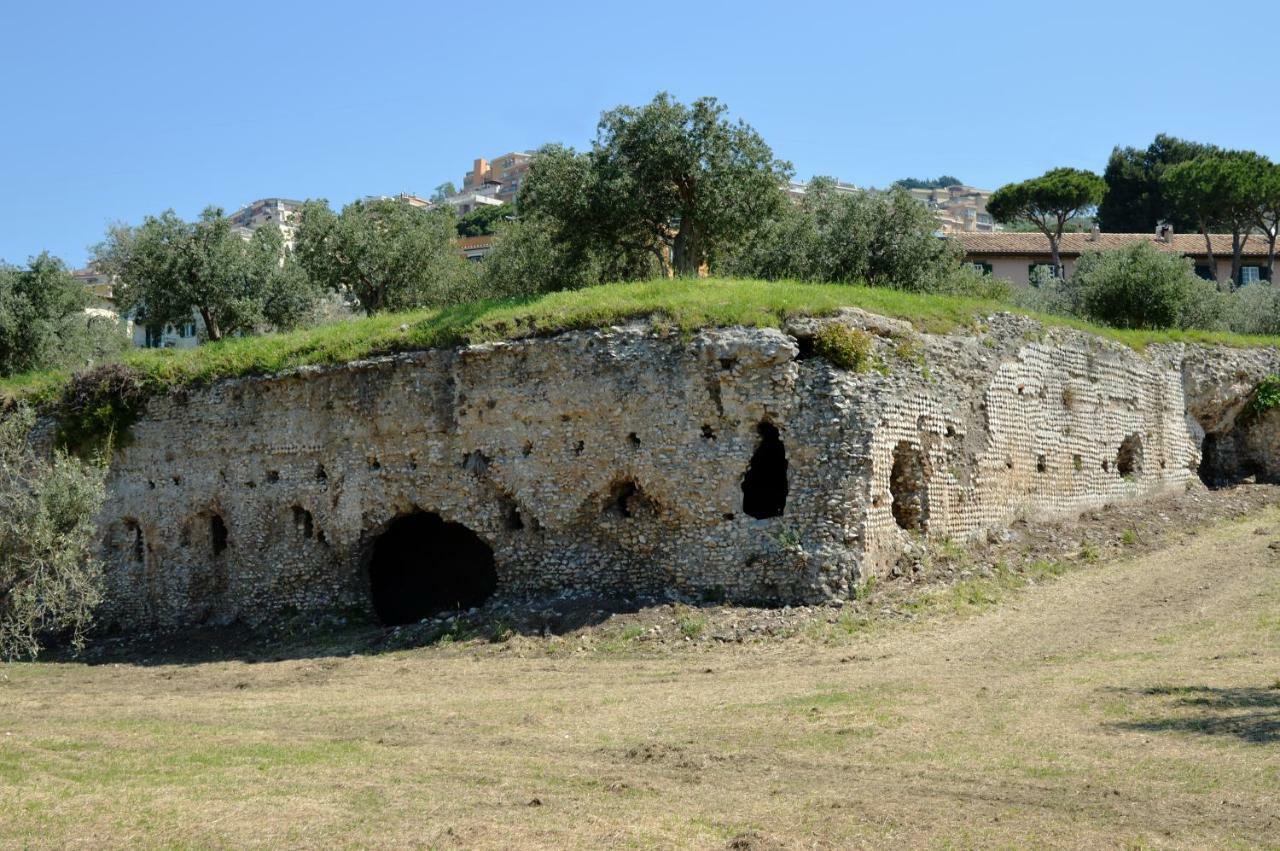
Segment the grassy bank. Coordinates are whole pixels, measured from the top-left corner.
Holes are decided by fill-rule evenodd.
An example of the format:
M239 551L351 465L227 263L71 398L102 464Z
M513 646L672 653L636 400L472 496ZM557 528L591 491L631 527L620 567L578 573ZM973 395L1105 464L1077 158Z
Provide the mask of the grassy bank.
M830 315L847 305L909 321L922 331L944 332L973 324L979 317L1001 310L1024 312L995 301L842 285L712 279L615 284L506 302L479 302L439 309L382 315L285 333L233 339L188 350L135 350L124 357L153 390L204 384L221 378L268 374L302 366L338 364L370 356L600 327L632 320L649 320L655 327L688 330L704 327L739 325L776 328L789 317ZM1177 341L1245 346L1280 345L1280 339L1198 331L1119 331L1064 318L1036 315L1044 324L1075 328L1105 336L1139 349L1152 343ZM56 398L68 382L70 373L54 371L27 374L0 380L0 398L40 402Z

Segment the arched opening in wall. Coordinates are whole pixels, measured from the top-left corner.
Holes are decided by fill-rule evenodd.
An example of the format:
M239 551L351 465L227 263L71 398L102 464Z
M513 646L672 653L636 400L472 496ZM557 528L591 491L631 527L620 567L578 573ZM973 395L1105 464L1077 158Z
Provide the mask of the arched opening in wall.
M1115 463L1117 471L1122 477L1127 478L1139 476L1143 471L1144 452L1141 434L1133 433L1125 437L1118 450Z
M1264 467L1246 451L1242 451L1239 433L1233 429L1223 432L1206 434L1201 446L1201 460L1197 472L1203 484L1210 488L1224 488L1247 482L1251 478L1255 481L1267 481L1267 474Z
M756 427L760 441L752 456L742 482L743 512L757 520L781 516L784 510L788 493L787 462L784 445L777 427L768 422L762 422Z
M375 612L384 625L396 625L413 623L441 611L482 605L496 591L497 577L492 548L462 524L446 522L435 513L416 512L398 518L374 541L369 567L372 601Z
M927 468L922 450L907 441L899 441L893 452L893 463L890 474L891 511L897 525L904 530L919 531L926 528L928 516L927 493Z
M146 549L146 544L143 531L136 520L125 518L122 523L124 534L123 547L127 553L130 560L137 565L145 565Z
M293 525L297 534L304 539L309 540L314 537L314 519L310 511L300 506L296 505L291 508Z
M224 520L221 516L215 513L209 516L209 535L211 550L214 557L222 555L226 550L228 546L229 532Z

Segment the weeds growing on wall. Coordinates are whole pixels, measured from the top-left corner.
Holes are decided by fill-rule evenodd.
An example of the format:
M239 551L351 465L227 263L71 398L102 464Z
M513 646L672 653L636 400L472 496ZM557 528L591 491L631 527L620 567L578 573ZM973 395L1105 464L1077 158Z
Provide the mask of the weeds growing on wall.
M140 417L149 394L142 374L127 364L118 363L104 365L74 375L67 386L57 408L58 428L55 441L59 448L84 458L109 455L112 447L128 445L130 427Z
M814 337L814 352L840 368L864 373L870 368L873 349L873 337L864 330L850 328L838 323L829 323L818 330Z
M1274 408L1280 408L1280 374L1273 374L1263 379L1255 390L1247 408L1249 415L1258 416Z

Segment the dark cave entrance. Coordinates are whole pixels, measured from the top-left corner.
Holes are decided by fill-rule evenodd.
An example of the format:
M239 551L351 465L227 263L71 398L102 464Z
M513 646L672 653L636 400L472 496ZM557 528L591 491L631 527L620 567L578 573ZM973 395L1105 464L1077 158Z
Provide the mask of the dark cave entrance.
M788 491L787 473L788 465L782 439L775 425L762 421L756 428L761 441L752 456L742 482L744 513L756 519L762 519L781 516L785 507Z
M372 603L379 620L386 625L410 624L444 610L465 609L483 604L496 591L497 579L493 550L472 531L461 524L445 522L435 513L416 512L398 518L374 541L369 569Z

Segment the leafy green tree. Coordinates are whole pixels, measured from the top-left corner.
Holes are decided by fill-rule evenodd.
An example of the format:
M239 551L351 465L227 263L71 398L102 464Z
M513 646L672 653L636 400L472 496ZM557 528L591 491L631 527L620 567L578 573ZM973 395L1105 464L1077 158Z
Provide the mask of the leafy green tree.
M1193 142L1160 133L1146 149L1127 147L1113 149L1103 176L1108 190L1098 209L1098 225L1105 232L1153 232L1157 224L1168 223L1181 231L1194 227L1194 223L1178 216L1164 197L1161 179L1166 168L1216 150L1213 146Z
M905 189L933 189L946 188L957 185L962 185L962 181L950 175L943 175L933 179L927 179L907 178L898 180L893 183L893 187Z
M116 323L86 316L84 309L89 302L85 290L71 275L63 263L46 252L30 260L28 268L22 269L0 263L0 376L36 369L76 365L82 360L92 360L119 350L125 341Z
M186 222L170 209L134 228L119 226L109 229L107 238L95 248L95 265L116 275L115 299L122 309L135 311L138 321L158 325L183 325L198 313L209 341L217 341L234 334L249 333L264 325L285 329L301 322L315 306L319 292L294 264L285 247L281 232L273 225L257 229L248 240L238 234L220 208L210 206L193 222Z
M35 658L45 635L66 634L78 647L101 595L101 566L93 557L96 541L94 519L103 501L105 468L56 451L51 457L35 450L27 439L35 418L30 409L20 408L0 419L0 659Z
M1205 154L1167 169L1162 177L1162 187L1166 200L1179 215L1193 222L1205 240L1210 268L1216 272L1217 265L1213 252L1211 234L1219 229L1232 234L1232 259L1230 282L1239 282L1242 252L1250 232L1258 223L1270 162L1252 151L1224 151Z
M695 275L711 258L745 238L756 224L775 215L785 202L782 186L792 173L790 165L777 159L758 133L743 121L731 122L725 118L726 108L713 98L701 98L686 106L664 92L642 107L621 106L602 115L592 152L580 155L560 146L543 149L533 159L518 196L520 212L554 221L560 242L580 253L600 247L629 253L650 252L664 264L669 261L677 275Z
M454 183L450 181L446 181L435 188L430 198L430 200L438 204L443 202L449 197L458 194Z
M592 251L574 253L558 243L556 228L544 219L523 217L501 225L495 238L493 250L483 261L481 272L483 293L490 298L522 297L565 289L577 289L602 282L602 264Z
M954 243L937 237L937 223L931 212L899 188L886 193L836 193L834 179L816 178L810 182L800 205L790 205L757 230L755 237L717 267L731 274L770 280L786 279L863 284L919 291L938 290L959 267L959 254Z
M448 304L474 297L474 274L457 250L455 220L450 210L424 210L394 198L354 201L336 215L325 201L309 201L303 206L296 235L295 253L300 264L313 281L338 293L355 297L366 314Z
M1107 191L1106 183L1093 172L1064 167L1051 170L1040 177L1004 186L994 192L988 201L987 209L998 222L1010 222L1020 219L1030 220L1049 240L1054 269L1062 270L1059 252L1060 239L1068 222L1098 206Z
M1267 280L1275 282L1275 265L1277 238L1280 234L1280 164L1269 163L1263 168L1258 191L1258 217L1257 226L1262 230L1268 244Z
M1214 287L1195 274L1190 260L1158 249L1146 242L1138 242L1124 248L1102 252L1088 252L1079 258L1069 288L1068 299L1084 317L1119 328L1152 329L1200 327L1210 329L1219 325L1226 303Z
M497 231L498 225L513 214L513 207L504 205L482 205L459 218L456 225L457 234L461 237L485 236L492 235Z

